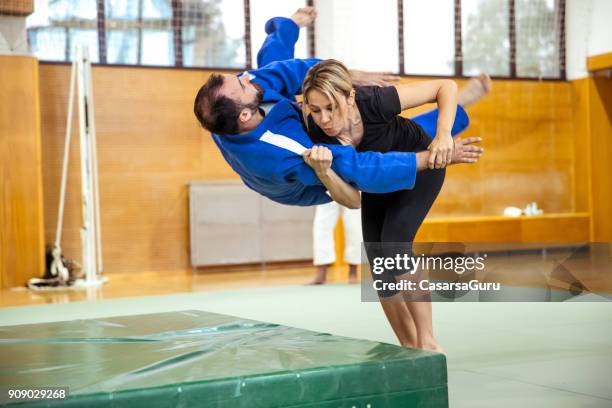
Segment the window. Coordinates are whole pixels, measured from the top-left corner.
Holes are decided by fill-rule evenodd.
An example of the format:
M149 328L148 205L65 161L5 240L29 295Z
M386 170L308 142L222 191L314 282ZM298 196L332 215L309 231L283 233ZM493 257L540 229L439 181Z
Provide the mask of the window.
M273 16L291 16L298 8L307 6L305 0L250 0L250 13L251 21L250 26L252 50L252 66L257 68L257 53L266 38L266 34L264 28L266 22ZM295 48L295 58L307 58L308 56L306 31L302 30Z
M105 0L105 22L107 62L119 64L154 65L174 65L174 53L172 20L173 12L170 0L135 0L131 1L119 0Z
M560 33L558 8L553 0L517 0L516 5L516 26L517 58L516 62L517 76L522 77L560 77L559 38Z
M33 54L42 60L69 61L73 43L79 39L87 42L94 62L99 62L99 35L104 34L102 55L107 63L118 64L172 66L176 65L233 68L243 68L246 64L244 38L244 0L36 0L35 11L27 20L28 37ZM103 18L98 14L98 9L104 9Z
M96 63L99 59L97 37L97 15L96 0L35 0L35 12L26 19L26 25L28 32L28 39L33 52L38 58L59 61L67 61L71 59L76 41L83 41L89 45L90 59Z
M424 2L420 0L404 0L404 57L405 73L410 74L433 75L454 75L455 67L454 57L455 49L455 23L454 0L440 0L433 2Z
M463 73L467 76L472 76L482 72L487 72L491 75L498 76L510 76L510 48L509 25L509 0L461 0L463 59Z
M134 26L130 26L130 21L135 21L138 17L139 2L134 1L130 2L117 0L106 0L105 7L107 62L115 64L138 64L138 48L139 50L138 40L140 33L138 28Z
M374 71L398 72L399 62L398 7L397 0L378 0L374 3L363 3L350 0L337 0L330 5L328 12L330 14L319 16L316 23L334 27L332 38L317 38L317 56L321 58L334 58L343 62L351 68Z
M244 38L245 21L243 0L182 0L182 42L183 66L204 66L226 68L244 68L246 64L246 58Z
M67 60L67 56L66 52L67 48L67 30L62 27L35 27L28 31L28 38L33 52L42 60L51 60L58 61Z
M380 0L360 3L353 0L315 1L319 14L317 21L317 57L322 58L337 58L352 68L374 71L398 72L413 75L472 76L484 71L498 77L562 79L565 75L565 46L562 41L565 35L565 0ZM290 16L296 9L314 3L306 0L35 0L35 11L26 21L29 41L33 54L42 60L70 61L76 41L88 43L92 61L115 64L224 68L241 70L256 65L257 52L265 39L264 23L274 15ZM302 30L294 51L297 58L309 57L309 39L314 37L313 32Z

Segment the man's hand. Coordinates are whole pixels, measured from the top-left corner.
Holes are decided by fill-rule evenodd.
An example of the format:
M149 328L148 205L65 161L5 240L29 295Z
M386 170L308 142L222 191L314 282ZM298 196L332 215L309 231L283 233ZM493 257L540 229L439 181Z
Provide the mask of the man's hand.
M326 175L331 166L333 160L333 156L331 151L327 147L323 146L314 146L310 149L305 151L302 156L303 156L304 160L315 172L319 176Z
M357 70L350 70L350 73L353 84L357 86L366 86L371 85L383 87L392 85L400 79L398 75L391 73L373 72L369 72Z
M453 139L449 132L445 134L437 134L427 149L431 152L428 163L428 168L433 169L437 169L444 168L451 162L453 153L454 146Z
M473 145L482 141L482 138L478 137L473 137L462 139L459 137L455 137L455 147L453 152L452 159L450 164L472 163L476 163L480 158L485 149L481 147Z

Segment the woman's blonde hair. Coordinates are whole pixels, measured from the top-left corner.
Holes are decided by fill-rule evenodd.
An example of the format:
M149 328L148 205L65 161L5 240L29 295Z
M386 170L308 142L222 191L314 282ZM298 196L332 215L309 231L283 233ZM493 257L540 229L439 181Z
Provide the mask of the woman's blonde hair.
M353 88L352 82L348 68L342 62L332 59L328 59L320 62L310 68L305 77L302 86L303 102L303 112L306 124L308 124L307 117L309 113L307 106L309 102L308 99L308 93L315 90L326 96L332 102L332 112L335 113L335 109L340 106L340 97L349 97Z

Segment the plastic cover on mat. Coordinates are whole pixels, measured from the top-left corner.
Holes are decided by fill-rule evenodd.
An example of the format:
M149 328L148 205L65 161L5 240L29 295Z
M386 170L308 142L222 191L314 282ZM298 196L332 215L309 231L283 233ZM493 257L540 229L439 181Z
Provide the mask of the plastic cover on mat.
M23 403L28 406L181 407L195 406L210 407L349 407L369 404L373 407L405 407L407 403L430 407L448 406L446 361L444 355L403 348L394 345L336 336L229 316L198 311L177 312L27 325L0 327L1 384L6 388L47 387L69 387L70 399Z

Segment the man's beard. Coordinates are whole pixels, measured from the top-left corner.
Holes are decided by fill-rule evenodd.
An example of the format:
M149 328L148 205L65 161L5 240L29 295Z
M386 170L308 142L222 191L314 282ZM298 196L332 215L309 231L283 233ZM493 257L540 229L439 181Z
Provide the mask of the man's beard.
M259 84L252 83L252 85L256 88L257 92L255 98L255 100L251 103L246 106L250 108L250 109L255 110L260 110L260 106L262 105L264 92L261 86L257 85Z
M247 108L254 111L259 110L261 105L263 102L263 94L264 94L263 90L259 85L255 84L253 84L255 87L257 91L253 101L245 104L239 105L239 109L242 109Z
M249 103L243 104L235 104L236 111L235 116L237 121L240 112L244 109L248 109L254 113L259 112L263 118L265 115L265 111L261 107L263 100L264 91L259 85L253 84L257 91L253 101ZM243 125L238 125L238 120L236 125L240 127ZM239 129L236 133L240 133Z

